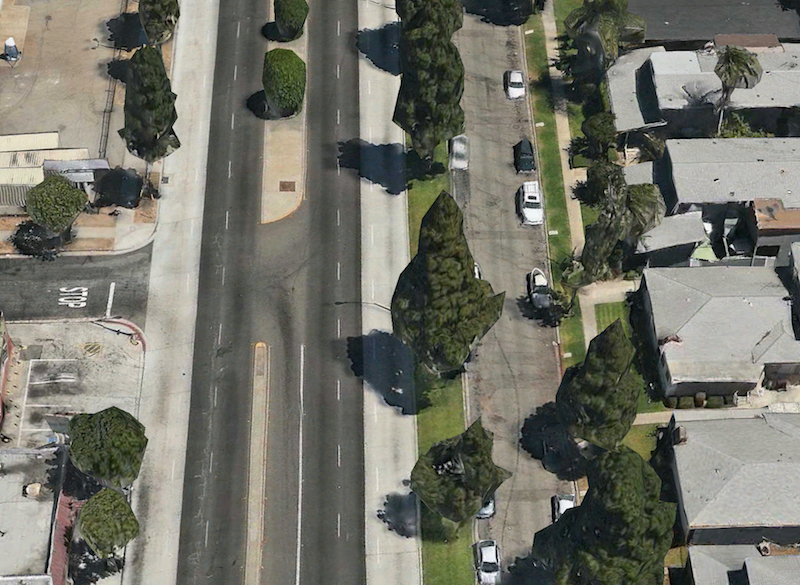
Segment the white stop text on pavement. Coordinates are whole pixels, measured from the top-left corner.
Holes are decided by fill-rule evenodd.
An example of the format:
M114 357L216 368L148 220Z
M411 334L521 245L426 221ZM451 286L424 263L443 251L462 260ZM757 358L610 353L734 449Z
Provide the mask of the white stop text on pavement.
M57 303L61 306L66 306L72 308L81 308L86 307L88 295L88 287L61 287L59 290L60 295Z

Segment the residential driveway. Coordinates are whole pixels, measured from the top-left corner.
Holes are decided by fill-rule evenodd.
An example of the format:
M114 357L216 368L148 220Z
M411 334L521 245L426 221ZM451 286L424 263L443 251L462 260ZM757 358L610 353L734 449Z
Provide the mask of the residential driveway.
M543 403L554 400L559 380L555 329L541 327L523 315L525 288L525 274L533 268L546 266L546 238L542 227L522 226L516 216L514 199L516 191L523 181L538 178L515 174L511 147L524 136L533 136L526 100L510 102L503 93L502 74L507 69L524 69L518 27L495 27L465 14L464 26L454 37L466 70L465 92L462 104L466 112L466 132L470 139L470 167L467 176L456 174L453 184L456 198L465 214L465 232L473 255L496 292L507 291L503 315L478 347L476 359L468 365L468 416L470 421L482 415L484 426L495 435L494 459L496 463L512 472L514 476L497 491L497 512L494 518L477 522L478 537L498 539L503 557L503 568L516 557L529 554L534 533L550 523L550 496L568 488L518 447L520 430L524 419Z

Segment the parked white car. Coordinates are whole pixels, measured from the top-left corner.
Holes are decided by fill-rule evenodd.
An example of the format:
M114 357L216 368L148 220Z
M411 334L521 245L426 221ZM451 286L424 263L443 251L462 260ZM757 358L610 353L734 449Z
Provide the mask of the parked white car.
M552 505L552 512L553 522L555 522L568 510L576 506L576 496L573 494L558 494L553 496L551 501Z
M540 188L538 181L529 181L524 183L519 189L517 193L517 210L522 219L523 225L542 225L544 221L544 213Z
M481 540L476 544L477 552L477 577L479 585L498 585L501 583L500 560L500 555L499 548L495 540Z
M513 71L506 71L504 75L504 86L507 98L509 99L519 99L525 97L526 91L525 77L522 71L515 70Z
M450 169L467 170L469 165L469 140L467 136L462 134L454 137L450 141Z
M494 516L496 509L494 494L492 494L475 516L480 519L488 519Z

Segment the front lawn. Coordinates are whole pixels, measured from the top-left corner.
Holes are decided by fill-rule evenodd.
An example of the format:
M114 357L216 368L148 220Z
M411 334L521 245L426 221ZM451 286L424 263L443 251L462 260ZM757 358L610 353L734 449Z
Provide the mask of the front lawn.
M660 425L656 424L647 424L645 425L636 425L632 426L629 432L623 440L623 444L635 451L647 461L649 461L652 452L655 448L656 444L655 432Z
M408 191L408 213L410 250L412 258L416 255L417 251L421 221L427 211L442 191L450 192L450 172L448 170L428 180L411 180ZM449 162L446 142L436 146L434 154L434 161L442 163L447 170Z

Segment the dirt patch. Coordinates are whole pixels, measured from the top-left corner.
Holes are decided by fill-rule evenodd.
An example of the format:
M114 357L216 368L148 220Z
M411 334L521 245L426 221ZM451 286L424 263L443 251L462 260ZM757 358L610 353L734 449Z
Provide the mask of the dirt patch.
M115 238L76 238L76 240L67 247L64 251L85 251L108 250L113 250L114 248Z
M74 223L74 227L115 227L115 217L109 216L107 212L102 212L98 214L81 214Z
M5 231L13 231L16 229L17 225L29 219L28 215L21 215L19 216L0 216L0 230Z
M158 215L158 202L155 200L147 198L141 198L139 206L135 209L134 223L155 223Z

